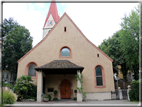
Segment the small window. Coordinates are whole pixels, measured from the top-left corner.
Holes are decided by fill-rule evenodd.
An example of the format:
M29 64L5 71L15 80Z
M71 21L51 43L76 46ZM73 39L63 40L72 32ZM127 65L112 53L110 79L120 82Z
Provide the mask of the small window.
M99 54L97 54L97 57L99 57Z
M97 67L96 70L96 82L97 86L102 86L103 84L102 71L103 70L99 67Z
M63 48L61 51L61 57L69 57L70 55L70 50L67 48Z
M54 89L53 88L49 88L48 87L47 92L53 92Z
M64 27L64 32L66 32L66 27Z
M33 64L29 66L28 75L32 76L36 76L36 70L33 68L37 67Z

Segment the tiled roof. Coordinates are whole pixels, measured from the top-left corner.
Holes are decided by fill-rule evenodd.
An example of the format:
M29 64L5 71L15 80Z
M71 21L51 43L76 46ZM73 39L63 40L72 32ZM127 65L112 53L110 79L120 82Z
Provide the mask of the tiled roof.
M84 67L79 66L67 60L55 60L53 61L52 61L42 66L37 67L35 68L36 70L49 69L82 69L83 71Z
M52 0L48 13L43 27L44 28L47 21L50 15L51 14L52 14L55 24L59 19L59 17L57 8L55 0Z

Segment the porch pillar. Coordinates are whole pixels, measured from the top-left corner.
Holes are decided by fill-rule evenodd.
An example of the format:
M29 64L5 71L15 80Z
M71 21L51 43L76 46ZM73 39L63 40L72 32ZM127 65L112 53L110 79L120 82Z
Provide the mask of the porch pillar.
M42 90L43 86L43 75L42 71L38 71L38 75L37 86L37 102L42 102L43 100L43 94L42 92L43 88Z
M82 102L82 93L78 92L77 93L77 102ZM81 83L78 79L77 82L77 87L81 88L79 87L81 87ZM79 70L78 69L77 73L79 76L80 78L81 75Z

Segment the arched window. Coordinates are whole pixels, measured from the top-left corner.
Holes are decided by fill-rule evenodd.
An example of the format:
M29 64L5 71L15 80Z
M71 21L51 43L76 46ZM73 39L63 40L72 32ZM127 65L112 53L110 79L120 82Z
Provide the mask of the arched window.
M63 48L61 51L61 57L70 57L70 50L67 48Z
M32 76L36 76L36 70L34 69L36 66L37 65L31 64L28 69L28 75Z
M103 86L103 80L102 73L102 69L100 67L96 67L96 86Z

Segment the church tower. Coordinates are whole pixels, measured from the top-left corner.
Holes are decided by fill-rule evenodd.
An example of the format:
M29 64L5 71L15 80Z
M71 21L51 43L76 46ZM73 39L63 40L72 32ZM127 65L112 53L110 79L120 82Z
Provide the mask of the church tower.
M43 39L53 27L59 19L58 11L57 8L55 0L52 0L50 6L46 19L43 27Z

